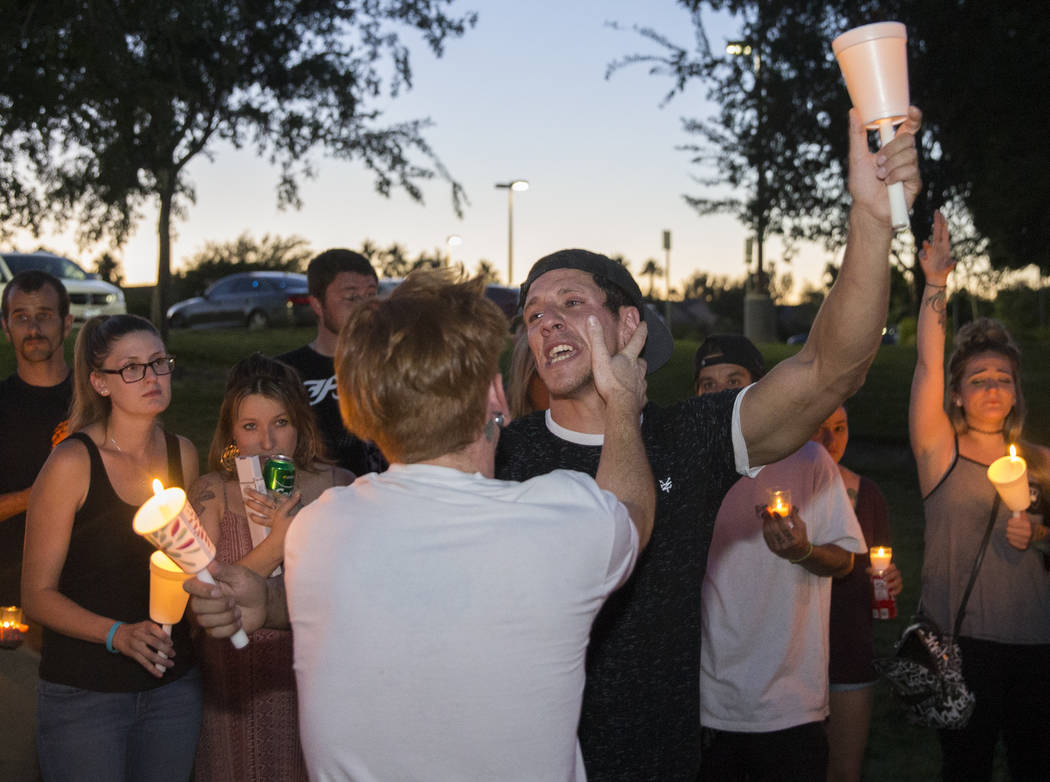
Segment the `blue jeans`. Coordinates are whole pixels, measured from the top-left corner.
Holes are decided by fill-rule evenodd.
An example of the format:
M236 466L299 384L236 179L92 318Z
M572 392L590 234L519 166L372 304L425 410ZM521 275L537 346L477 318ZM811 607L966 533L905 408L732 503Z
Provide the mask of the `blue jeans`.
M50 781L105 782L187 782L191 776L201 720L201 686L199 669L193 668L178 680L148 691L124 693L96 692L41 680L38 689L37 746L43 779Z

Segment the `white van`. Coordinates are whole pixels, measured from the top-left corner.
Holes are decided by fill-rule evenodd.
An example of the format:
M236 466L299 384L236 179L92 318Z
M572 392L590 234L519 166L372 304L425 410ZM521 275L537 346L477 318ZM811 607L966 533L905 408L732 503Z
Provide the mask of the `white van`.
M60 279L70 295L71 309L75 323L82 323L91 317L101 314L126 314L126 304L124 294L120 288L98 279L96 275L85 272L81 267L69 259L50 253L40 251L33 253L0 253L0 290L16 274L22 271L33 269L44 271Z

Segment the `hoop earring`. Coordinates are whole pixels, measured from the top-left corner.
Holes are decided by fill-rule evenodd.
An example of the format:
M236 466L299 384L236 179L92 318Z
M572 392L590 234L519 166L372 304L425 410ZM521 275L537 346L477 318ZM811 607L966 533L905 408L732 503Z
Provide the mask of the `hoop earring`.
M235 460L239 454L239 449L235 442L231 441L223 450L220 459L220 464L227 472L233 472L235 468L236 464Z

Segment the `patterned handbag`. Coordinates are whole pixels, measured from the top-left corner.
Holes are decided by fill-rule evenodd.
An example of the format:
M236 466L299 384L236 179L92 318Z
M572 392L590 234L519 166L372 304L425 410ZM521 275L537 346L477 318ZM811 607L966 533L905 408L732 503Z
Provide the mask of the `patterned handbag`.
M909 721L934 728L960 729L967 724L975 708L976 698L963 679L961 650L956 642L966 606L984 556L999 509L1001 500L997 492L990 518L950 635L943 634L933 622L922 616L922 608L895 645L895 656L875 659L874 667L888 681L897 700L902 706Z

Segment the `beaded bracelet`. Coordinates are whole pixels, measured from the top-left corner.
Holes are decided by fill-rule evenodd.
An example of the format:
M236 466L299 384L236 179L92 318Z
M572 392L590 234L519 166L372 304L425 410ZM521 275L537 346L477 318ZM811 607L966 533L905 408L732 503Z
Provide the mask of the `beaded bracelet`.
M115 621L108 631L105 643L106 650L113 654L120 654L119 650L112 645L114 638L119 627L125 623L121 621Z

